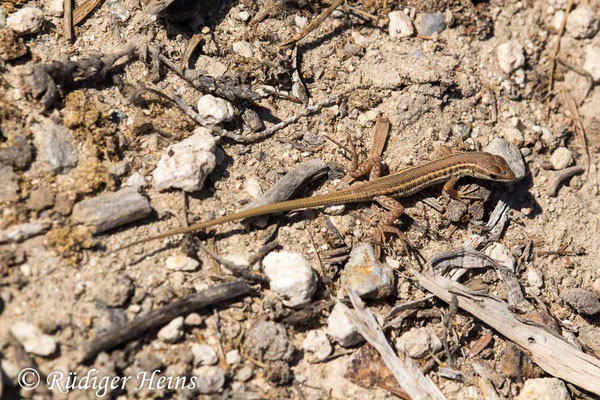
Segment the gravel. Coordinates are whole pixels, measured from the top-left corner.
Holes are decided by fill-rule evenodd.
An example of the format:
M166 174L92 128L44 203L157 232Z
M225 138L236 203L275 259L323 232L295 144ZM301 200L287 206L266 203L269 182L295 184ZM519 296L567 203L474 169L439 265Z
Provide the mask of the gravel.
M380 263L375 256L372 245L362 245L352 249L349 260L346 264L342 273L342 287L351 287L360 297L382 298L391 294L394 288L394 276L393 269ZM340 292L345 293L344 288Z
M584 39L593 37L598 31L600 22L595 11L586 5L579 5L577 8L570 12L566 25L566 32L577 39Z
M284 326L280 324L270 321L261 321L254 326L247 334L246 340L244 344L245 352L255 359L260 361L264 360L271 361L290 361L295 351L295 348L289 339Z
M515 397L515 400L572 400L565 385L562 381L556 378L537 378L535 379L530 379L526 380L518 396Z
M388 14L389 20L389 34L392 39L403 38L410 37L414 35L415 31L413 24L409 16L402 11L393 11Z
M30 323L22 321L15 321L10 328L10 332L14 337L23 347L28 353L30 353L41 356L50 356L55 353L57 346L55 339L51 336L45 334L36 326Z
M202 121L203 125L207 125L218 124L232 119L235 115L235 111L231 103L223 99L207 94L200 98L197 105L198 112Z
M446 28L446 24L444 15L440 13L426 13L421 16L419 33L423 36L432 36L440 33Z
M442 349L442 343L431 327L424 327L420 328L412 328L407 332L403 334L398 338L397 338L395 343L396 347L399 351L406 351L412 358L421 358L427 355L431 352L436 353Z
M264 272L269 280L270 289L276 293L284 299L284 304L290 307L300 307L309 303L317 287L317 278L310 264L302 254L285 251L271 252L263 259Z
M600 81L600 45L594 44L589 44L586 49L586 53L585 60L583 68L589 72L592 76L595 82Z
M553 152L550 160L552 167L556 170L560 170L569 167L574 161L572 153L570 150L564 147L559 147Z
M157 337L162 341L166 343L172 343L176 342L183 337L184 331L183 332L184 318L182 317L177 317L170 322L158 331Z
M176 253L168 257L165 263L167 269L177 271L187 271L185 272L195 271L199 267L200 263L196 260L192 258L180 253Z
M325 333L321 330L313 330L308 332L308 333L302 344L302 348L306 351L314 353L316 359L321 361L326 359L330 355L332 351L332 347Z
M336 342L345 347L353 346L365 340L358 332L348 315L349 310L348 307L343 304L338 302L332 310L327 322L328 325L327 330L328 335Z
M484 151L488 152L492 154L501 156L505 159L517 178L517 180L521 180L526 175L526 167L522 156L517 146L501 138L494 138L486 147Z
M579 314L592 315L600 313L600 296L595 292L582 288L566 288L561 291L561 297L565 302L576 310Z
M525 54L523 46L518 42L513 40L513 41L506 42L499 45L497 49L497 58L501 69L508 74L512 73L525 65Z
M209 365L215 365L218 361L218 357L216 352L211 346L207 345L197 344L193 344L191 348L192 353L194 358L194 366Z
M7 17L6 22L7 26L20 35L28 35L36 33L40 31L44 22L44 16L42 10L32 7L24 7Z
M32 124L31 129L34 135L34 143L37 149L38 157L41 157L42 161L49 166L51 170L58 173L65 172L77 165L79 157L75 148L73 134L65 128L49 120L44 120L44 122Z

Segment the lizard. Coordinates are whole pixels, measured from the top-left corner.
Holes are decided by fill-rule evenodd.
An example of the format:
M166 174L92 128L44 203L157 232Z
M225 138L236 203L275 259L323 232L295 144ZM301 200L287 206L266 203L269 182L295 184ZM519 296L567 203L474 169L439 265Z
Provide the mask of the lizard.
M392 224L404 211L404 207L396 199L410 196L433 185L444 183L443 190L453 199L473 198L455 189L456 184L461 177L468 177L497 182L509 183L517 180L513 171L503 157L484 152L465 152L454 154L397 171L381 177L376 176L366 182L356 184L349 187L320 195L284 201L245 210L212 219L137 240L118 248L122 250L143 243L176 235L200 231L215 226L248 218L284 212L351 203L375 201L389 210L381 222L379 229L380 234L393 233L406 240L404 235ZM366 168L350 170L350 176L354 178L367 174L370 166L377 163L379 157L371 158Z

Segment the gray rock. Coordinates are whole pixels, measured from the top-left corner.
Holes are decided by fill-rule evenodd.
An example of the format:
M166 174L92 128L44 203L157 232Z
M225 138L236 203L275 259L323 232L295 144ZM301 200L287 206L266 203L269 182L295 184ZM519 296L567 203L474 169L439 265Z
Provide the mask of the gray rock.
M420 25L420 35L425 36L432 36L440 33L446 28L446 24L444 15L440 13L426 13L421 16Z
M415 31L413 24L409 16L402 11L393 11L388 14L389 20L389 34L392 39L410 37L414 35Z
M316 359L321 361L326 359L330 355L332 351L332 347L325 333L321 330L313 330L309 331L302 345L303 349L306 351L314 353Z
M542 288L544 284L544 280L542 272L539 269L535 268L529 268L527 274L527 278L528 282L531 287L540 288Z
M15 243L20 242L29 238L46 232L50 228L51 224L47 222L42 222L36 221L22 224L14 225L0 232L0 244L9 243Z
M252 58L253 54L253 52L252 47L250 43L246 41L237 41L233 43L233 51L243 57L248 58Z
M566 288L561 291L561 298L568 304L575 309L578 313L588 315L593 315L600 312L600 302L599 295L593 291L581 288Z
M169 256L166 261L166 267L171 270L178 271L194 271L199 267L199 262L192 258L180 253L176 253L176 254Z
M590 38L595 35L599 28L600 22L597 17L595 11L585 5L579 5L576 9L570 12L566 25L566 31L575 38L580 39Z
M586 56L584 65L584 69L588 71L592 76L595 82L600 81L600 45L589 44L586 51Z
M55 339L52 337L43 333L38 327L30 323L22 321L15 321L10 328L11 333L15 338L24 348L26 352L42 356L49 356L56 352L57 345Z
M317 278L310 264L302 254L285 251L271 252L263 259L264 273L269 279L269 283L270 289L284 299L284 304L290 307L299 307L308 304L316 290L317 284Z
M194 357L194 366L209 365L215 365L218 361L218 357L215 351L211 346L198 344L193 344L191 350Z
M202 316L200 314L196 313L190 313L185 317L184 324L187 326L196 327L202 325L203 321L204 321Z
M75 204L72 215L74 222L85 224L91 227L92 231L97 234L145 217L149 215L153 212L147 199L136 191L129 189L124 189L117 192L102 194L91 199L87 199Z
M364 341L364 339L358 332L356 328L349 318L348 313L351 311L342 303L338 302L333 308L329 317L328 318L328 325L327 332L332 339L345 347L349 347Z
M20 35L27 35L36 33L40 31L44 21L43 13L40 9L32 7L24 7L9 16L6 21L7 26Z
M225 375L223 371L217 367L209 366L203 366L193 370L193 374L197 377L197 387L199 392L203 394L207 394L216 393L222 388L225 382Z
M32 146L29 140L25 135L21 134L22 135L14 135L8 142L4 144L4 147L0 149L0 163L13 166L14 168L21 169L26 169L29 165L32 159Z
M168 343L173 343L177 341L183 337L184 331L183 332L184 318L182 317L177 317L170 322L159 330L157 337L162 341Z
M349 260L346 264L342 273L342 288L349 287L353 289L360 297L382 298L392 293L394 286L394 278L393 269L380 263L375 256L373 249L371 245L362 245L352 249Z
M18 181L19 177L13 170L12 168L8 166L0 165L0 186L3 190L0 190L0 204L3 203L16 202L19 198L19 191L20 189Z
M467 125L463 123L458 123L460 124L456 124L451 127L451 131L453 135L461 138L465 140L469 138L471 133L471 128Z
M127 302L133 293L134 287L133 282L129 276L118 274L119 275L110 274L99 280L92 288L92 291L96 299L103 302L106 305L110 307L121 307Z
M231 103L223 99L207 94L200 98L197 105L198 113L204 126L207 125L218 124L232 119L235 115L235 111Z
M292 359L295 349L293 345L290 341L284 326L280 324L270 321L261 321L254 326L248 333L244 344L245 352L255 359L261 361L265 360L268 361L289 361Z
M522 179L525 175L526 169L522 156L517 146L501 138L495 138L486 146L485 151L495 155L502 156L507 162L516 176L518 180Z
M234 350L228 351L225 355L226 360L227 364L231 365L240 363L241 361L241 356L239 350L235 349Z
M76 166L78 161L78 155L74 147L74 141L73 134L65 128L52 122L48 119L43 122L34 124L31 127L34 137L34 144L36 145L38 152L42 159L53 171L58 173L66 171Z
M572 152L568 149L564 147L558 147L553 153L550 160L552 167L556 170L560 170L565 168L569 166L574 162Z
M430 353L430 351L434 353L442 349L443 345L431 327L424 327L420 328L413 328L396 339L395 345L398 350L406 351L412 358L421 358Z
M518 42L513 40L514 41L505 42L499 45L497 49L497 56L499 64L501 68L504 72L508 74L512 73L525 65L525 60L524 49L522 45Z
M515 397L515 400L572 400L565 385L562 381L556 378L537 378L535 379L530 379L526 380L522 389L518 396Z
M180 142L170 146L162 157L153 173L154 185L160 191L172 188L178 188L188 192L198 191L202 189L206 177L214 170L216 163L215 153L217 141L209 132L206 128L199 127L195 130L192 136Z
M245 366L240 369L236 372L235 378L236 380L241 382L245 382L249 381L252 378L254 370L249 366Z

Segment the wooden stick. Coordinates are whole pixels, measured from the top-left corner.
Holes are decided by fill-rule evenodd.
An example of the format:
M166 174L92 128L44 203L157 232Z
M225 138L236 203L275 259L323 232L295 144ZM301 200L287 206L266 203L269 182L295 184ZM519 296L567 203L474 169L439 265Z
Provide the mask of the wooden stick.
M600 360L582 352L548 329L543 325L530 321L524 322L523 317L514 313L506 302L489 295L476 292L463 285L441 276L431 276L421 274L411 268L411 272L418 280L420 285L446 302L451 302L453 296L458 297L458 307L468 312L488 325L505 337L525 349L536 364L553 376L560 378L595 394L600 396Z

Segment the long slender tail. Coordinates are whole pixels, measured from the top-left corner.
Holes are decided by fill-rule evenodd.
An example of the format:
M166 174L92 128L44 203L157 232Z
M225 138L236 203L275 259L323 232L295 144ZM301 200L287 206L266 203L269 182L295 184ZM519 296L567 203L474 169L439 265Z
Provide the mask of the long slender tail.
M135 245L180 234L195 232L228 222L236 221L248 218L289 211L341 204L353 202L365 201L370 197L358 194L355 185L354 187L321 195L305 198L285 201L258 207L249 209L191 225L187 227L175 229L156 235L145 238L126 244L115 251L123 250L131 247Z

